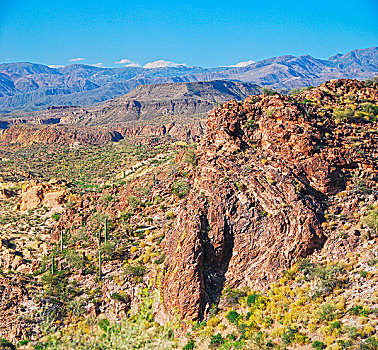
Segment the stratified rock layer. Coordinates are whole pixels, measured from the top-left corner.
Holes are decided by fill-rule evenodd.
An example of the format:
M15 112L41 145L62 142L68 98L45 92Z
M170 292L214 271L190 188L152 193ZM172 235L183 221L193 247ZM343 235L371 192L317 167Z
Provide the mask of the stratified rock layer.
M332 116L332 105L325 113L321 112L316 102L308 104L302 102L311 93L306 92L295 98L284 96L254 96L242 102L232 101L210 112L208 123L208 130L198 147L198 163L193 175L193 187L178 217L176 226L168 233L166 241L166 260L162 285L165 309L171 314L176 312L186 318L197 320L202 318L211 304L218 303L224 287L262 287L275 280L300 257L306 257L322 246L327 239L321 227L327 205L327 199L344 189L352 171L361 170L372 182L376 180L377 170L376 151L377 137L376 132L363 132L359 137L360 147L350 147L349 136L361 128L376 130L376 122L357 119L352 123L348 120L336 121ZM324 84L310 92L315 96L330 93L337 96L358 91L355 102L378 102L377 87L367 88L362 82L342 80L337 82ZM339 98L334 105L341 106Z

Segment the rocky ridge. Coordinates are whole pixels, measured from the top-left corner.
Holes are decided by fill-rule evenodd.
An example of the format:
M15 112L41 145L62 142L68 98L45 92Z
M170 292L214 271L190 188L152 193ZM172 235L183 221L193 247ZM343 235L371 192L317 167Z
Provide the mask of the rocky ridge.
M163 149L161 143L147 159L130 164L98 187L85 191L75 189L59 215L50 216L37 189L58 192L49 184L34 183L1 187L1 226L10 235L2 244L2 252L19 261L16 271L1 274L3 287L0 310L11 323L0 323L1 334L11 340L29 339L32 345L68 347L73 344L100 344L103 338L94 334L104 318L115 324L127 315L132 325L141 314L147 313L141 324L148 328L147 336L160 329L154 320L166 325L178 315L182 320L175 334L181 339L189 331L202 349L209 348L214 340L201 338L202 324L207 325L203 331L223 332L228 326L220 318L230 313L230 299L268 295L263 304L282 308L285 299L289 306L279 314L273 309L255 310L253 304L249 313L267 313L262 320L239 315L232 325L229 341L246 344L261 330L275 344L296 348L310 349L311 345L304 336L333 345L339 338L324 336L315 330L321 326L321 319L303 321L293 343L286 343L283 326L293 329L292 324L299 316L293 313L295 308L302 318L312 312L314 293L310 290L308 298L304 286L311 282L298 272L298 260L308 257L305 267L310 272L312 264L327 261L331 264L342 263L344 274L331 290L317 299L316 309L337 301L338 318L345 327L358 329L351 341L353 346L368 339L377 332L376 314L373 307L378 297L374 291L376 285L377 231L366 221L378 207L377 182L377 86L350 80L340 80L326 83L293 96L252 96L241 102L231 101L213 110L209 115L207 131L196 147L183 142L175 142ZM98 232L103 229L104 219L108 218L109 242L98 245ZM359 304L369 319L360 326L352 313ZM17 208L21 203L33 205L21 216ZM58 271L53 276L49 271L54 253ZM98 277L99 251L103 253L101 278ZM63 252L59 248L62 231L65 235ZM145 297L147 292L157 294L153 301ZM192 330L190 320L199 321ZM146 310L141 304L151 302ZM264 326L269 314L273 318ZM50 330L46 332L42 326L47 324ZM321 331L327 332L330 322ZM40 204L34 208L35 197ZM37 229L28 228L28 222ZM241 332L235 341L235 332Z
M346 109L349 104L354 104L356 111L364 103L377 105L378 95L376 87L366 88L363 82L344 80L324 84L295 97L275 96L254 96L242 102L231 101L209 113L208 130L199 143L197 166L192 175L193 186L178 216L177 226L168 233L166 241L167 256L163 286L164 303L166 310L175 310L184 317L201 320L211 304L218 304L224 286L237 287L262 288L274 281L300 258L306 257L321 249L325 245L332 245L333 253L345 254L350 249L355 248L354 237L341 242L337 249L333 237L324 228L324 213L332 207L335 195L347 189L354 176L363 177L366 188L371 188L376 195L378 138L375 117L363 118L363 113L350 119L336 120L332 117L335 111L327 102ZM343 106L342 100L352 93L355 100ZM358 135L358 145L353 147L350 142L354 135ZM318 102L302 104L303 100L316 97ZM327 91L333 95L331 101L327 96ZM317 103L327 110L324 114Z

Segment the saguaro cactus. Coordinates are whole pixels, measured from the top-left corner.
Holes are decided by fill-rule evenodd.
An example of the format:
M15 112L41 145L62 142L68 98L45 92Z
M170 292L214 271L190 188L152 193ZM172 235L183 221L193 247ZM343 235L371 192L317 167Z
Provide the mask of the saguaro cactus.
M98 264L99 272L99 278L101 278L102 272L101 270L102 266L102 260L101 251L99 251L98 254L98 258L99 266Z
M52 262L51 267L51 273L54 274L55 272L55 259L54 255L52 255L51 264Z
M107 218L105 218L104 228L105 232L105 244L107 244L108 238L108 231Z
M64 246L63 242L64 236L63 230L61 231L60 240L60 249L62 253Z

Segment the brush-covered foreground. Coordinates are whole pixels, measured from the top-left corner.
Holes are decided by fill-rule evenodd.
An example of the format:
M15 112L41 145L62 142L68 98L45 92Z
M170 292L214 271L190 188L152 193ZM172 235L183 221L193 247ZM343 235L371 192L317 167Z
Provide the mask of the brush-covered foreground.
M138 144L135 140L125 140L105 146L84 146L72 148L35 144L27 147L15 144L9 147L1 146L0 224L1 230L0 259L0 326L1 348L8 349L318 349L378 349L378 274L378 194L374 174L366 170L349 169L345 176L348 180L343 190L328 196L326 209L321 212L323 233L327 239L326 243L305 258L299 258L272 283L257 288L223 285L220 297L206 308L203 319L191 321L172 310L170 315L163 310L164 295L162 286L167 275L167 234L176 228L178 217L190 207L190 193L196 190L195 170L199 167L197 145L162 137ZM328 117L336 122L338 139L359 154L365 153L368 166L376 167L376 144L370 142L378 136L377 122L378 104L366 96L361 96L362 87L355 82L341 81L339 86L335 83L307 90L292 98L312 112L316 110L325 120L316 119L314 123L325 123ZM237 154L239 161L255 155L248 148ZM333 135L325 131L323 147L330 147ZM263 166L272 161L268 156L258 158ZM299 180L293 186L300 192L306 190ZM267 175L266 186L273 186L276 180ZM247 120L247 129L256 130L253 120ZM237 178L231 171L224 183ZM242 184L235 180L235 191L241 191ZM270 213L261 212L261 220L269 219ZM275 109L265 111L274 118ZM373 82L372 92L378 88ZM251 150L259 150L257 143ZM233 108L226 104L222 108Z

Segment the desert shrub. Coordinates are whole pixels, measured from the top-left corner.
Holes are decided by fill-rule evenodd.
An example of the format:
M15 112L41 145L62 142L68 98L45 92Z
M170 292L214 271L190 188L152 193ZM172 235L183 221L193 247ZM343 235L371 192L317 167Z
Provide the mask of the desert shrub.
M232 310L227 313L226 317L230 323L235 324L237 324L238 320L240 317L240 316L236 311Z
M114 258L117 254L116 246L114 243L108 242L109 243L104 243L100 245L99 250L101 252L111 258Z
M266 332L258 331L251 336L251 342L255 349L265 349L269 348L269 346L267 340L267 334Z
M294 342L295 336L298 332L299 332L297 327L294 327L288 326L284 333L282 335L282 340L285 345L288 345Z
M341 276L345 271L338 265L334 265L329 267L311 263L311 262L306 259L304 259L298 263L298 269L301 270L306 277L311 279L315 279L318 281L316 290L313 297L317 297L321 295L328 295L337 287L342 285L343 283Z
M378 83L378 76L375 76L375 77L368 79L365 81L365 85L368 87L370 87L374 85L374 83Z
M366 278L368 273L366 272L368 271L362 270L361 270L357 273L359 273L361 277Z
M258 300L259 296L260 295L256 293L252 293L254 294L248 295L247 300L247 305L250 307L256 304Z
M378 115L378 106L374 105L371 103L366 102L366 103L361 104L361 110L367 113L371 114L375 116Z
M371 312L363 307L364 306L358 305L357 306L351 307L348 311L348 312L350 315L361 316L367 317Z
M108 329L110 325L110 323L108 319L104 318L105 319L100 319L100 321L98 323L99 327L104 331L106 332Z
M333 113L333 117L336 119L343 120L348 120L352 118L354 114L353 110L351 109L336 108Z
M272 118L274 115L275 109L272 107L268 107L266 111L265 112L265 113L268 118Z
M183 180L179 180L181 181L174 182L171 187L171 190L173 194L180 198L182 198L186 196L189 192L190 186L189 188L189 184L185 181Z
M66 257L68 264L76 270L77 270L83 267L85 262L82 255L78 253L79 252L73 250L69 250L66 254Z
M258 128L258 124L256 123L255 119L249 119L244 123L246 124L244 124L247 129L256 130L254 129Z
M331 321L337 317L337 314L335 313L336 309L336 306L333 304L322 304L319 309L318 312L319 320L322 321Z
M375 208L371 210L364 220L364 222L377 236L378 234L378 208Z
M189 148L186 152L184 158L184 162L190 164L194 166L196 163L196 153L195 149Z
M61 213L55 212L56 213L52 214L52 218L56 221L60 221L59 220L61 216Z
M135 209L139 206L140 206L142 202L141 201L140 199L132 195L130 195L129 197L128 195L127 201L129 204L130 205Z
M127 294L123 293L121 294L117 293L113 293L111 296L112 299L117 300L124 303L129 303L131 301L131 297Z
M210 340L209 347L210 348L217 348L223 344L224 342L224 340L221 334L219 333L217 334L212 336Z
M316 350L320 350L325 349L327 348L326 344L322 343L324 342L318 341L314 341L312 344L312 348L314 348Z
M134 277L141 277L144 275L146 270L144 266L142 265L135 265L129 264L125 266L124 270L125 274L130 275Z
M13 350L13 349L15 350L16 349L15 345L3 338L0 338L0 349L9 350Z
M370 259L367 261L368 266L369 266L371 267L376 265L377 263L378 265L378 259L374 258Z
M46 294L49 295L55 296L55 297L64 295L65 296L69 295L68 294L68 286L67 275L65 271L59 271L54 274L53 274L49 271L42 275L41 280L45 288Z
M226 304L234 305L238 304L240 301L240 299L246 296L246 293L242 291L238 290L235 290L228 287L227 289L226 287L223 293L225 300L228 303Z
M175 213L173 211L169 211L167 212L166 212L165 216L167 220L170 220L174 218L175 217Z
M336 321L332 323L329 326L331 330L340 329L341 329L342 325L342 322L340 321Z
M110 202L113 198L112 194L110 193L105 193L101 196L101 200L105 203L106 203Z
M294 96L303 92L309 89L307 88L309 87L297 87L299 88L294 88L290 90L289 89L288 95L290 95Z
M349 340L340 339L336 341L338 342L337 343L339 347L339 348L344 349L348 349L352 346L352 342Z
M187 343L183 348L183 350L191 350L195 349L195 343L194 339L189 339Z
M207 322L207 325L211 327L216 327L221 321L219 317L214 317L210 318Z
M374 350L378 349L378 342L377 338L373 337L370 337L363 341L359 344L359 349L364 350Z
M277 92L271 89L265 87L263 88L262 89L262 93L264 94L273 96L273 95L277 94Z

